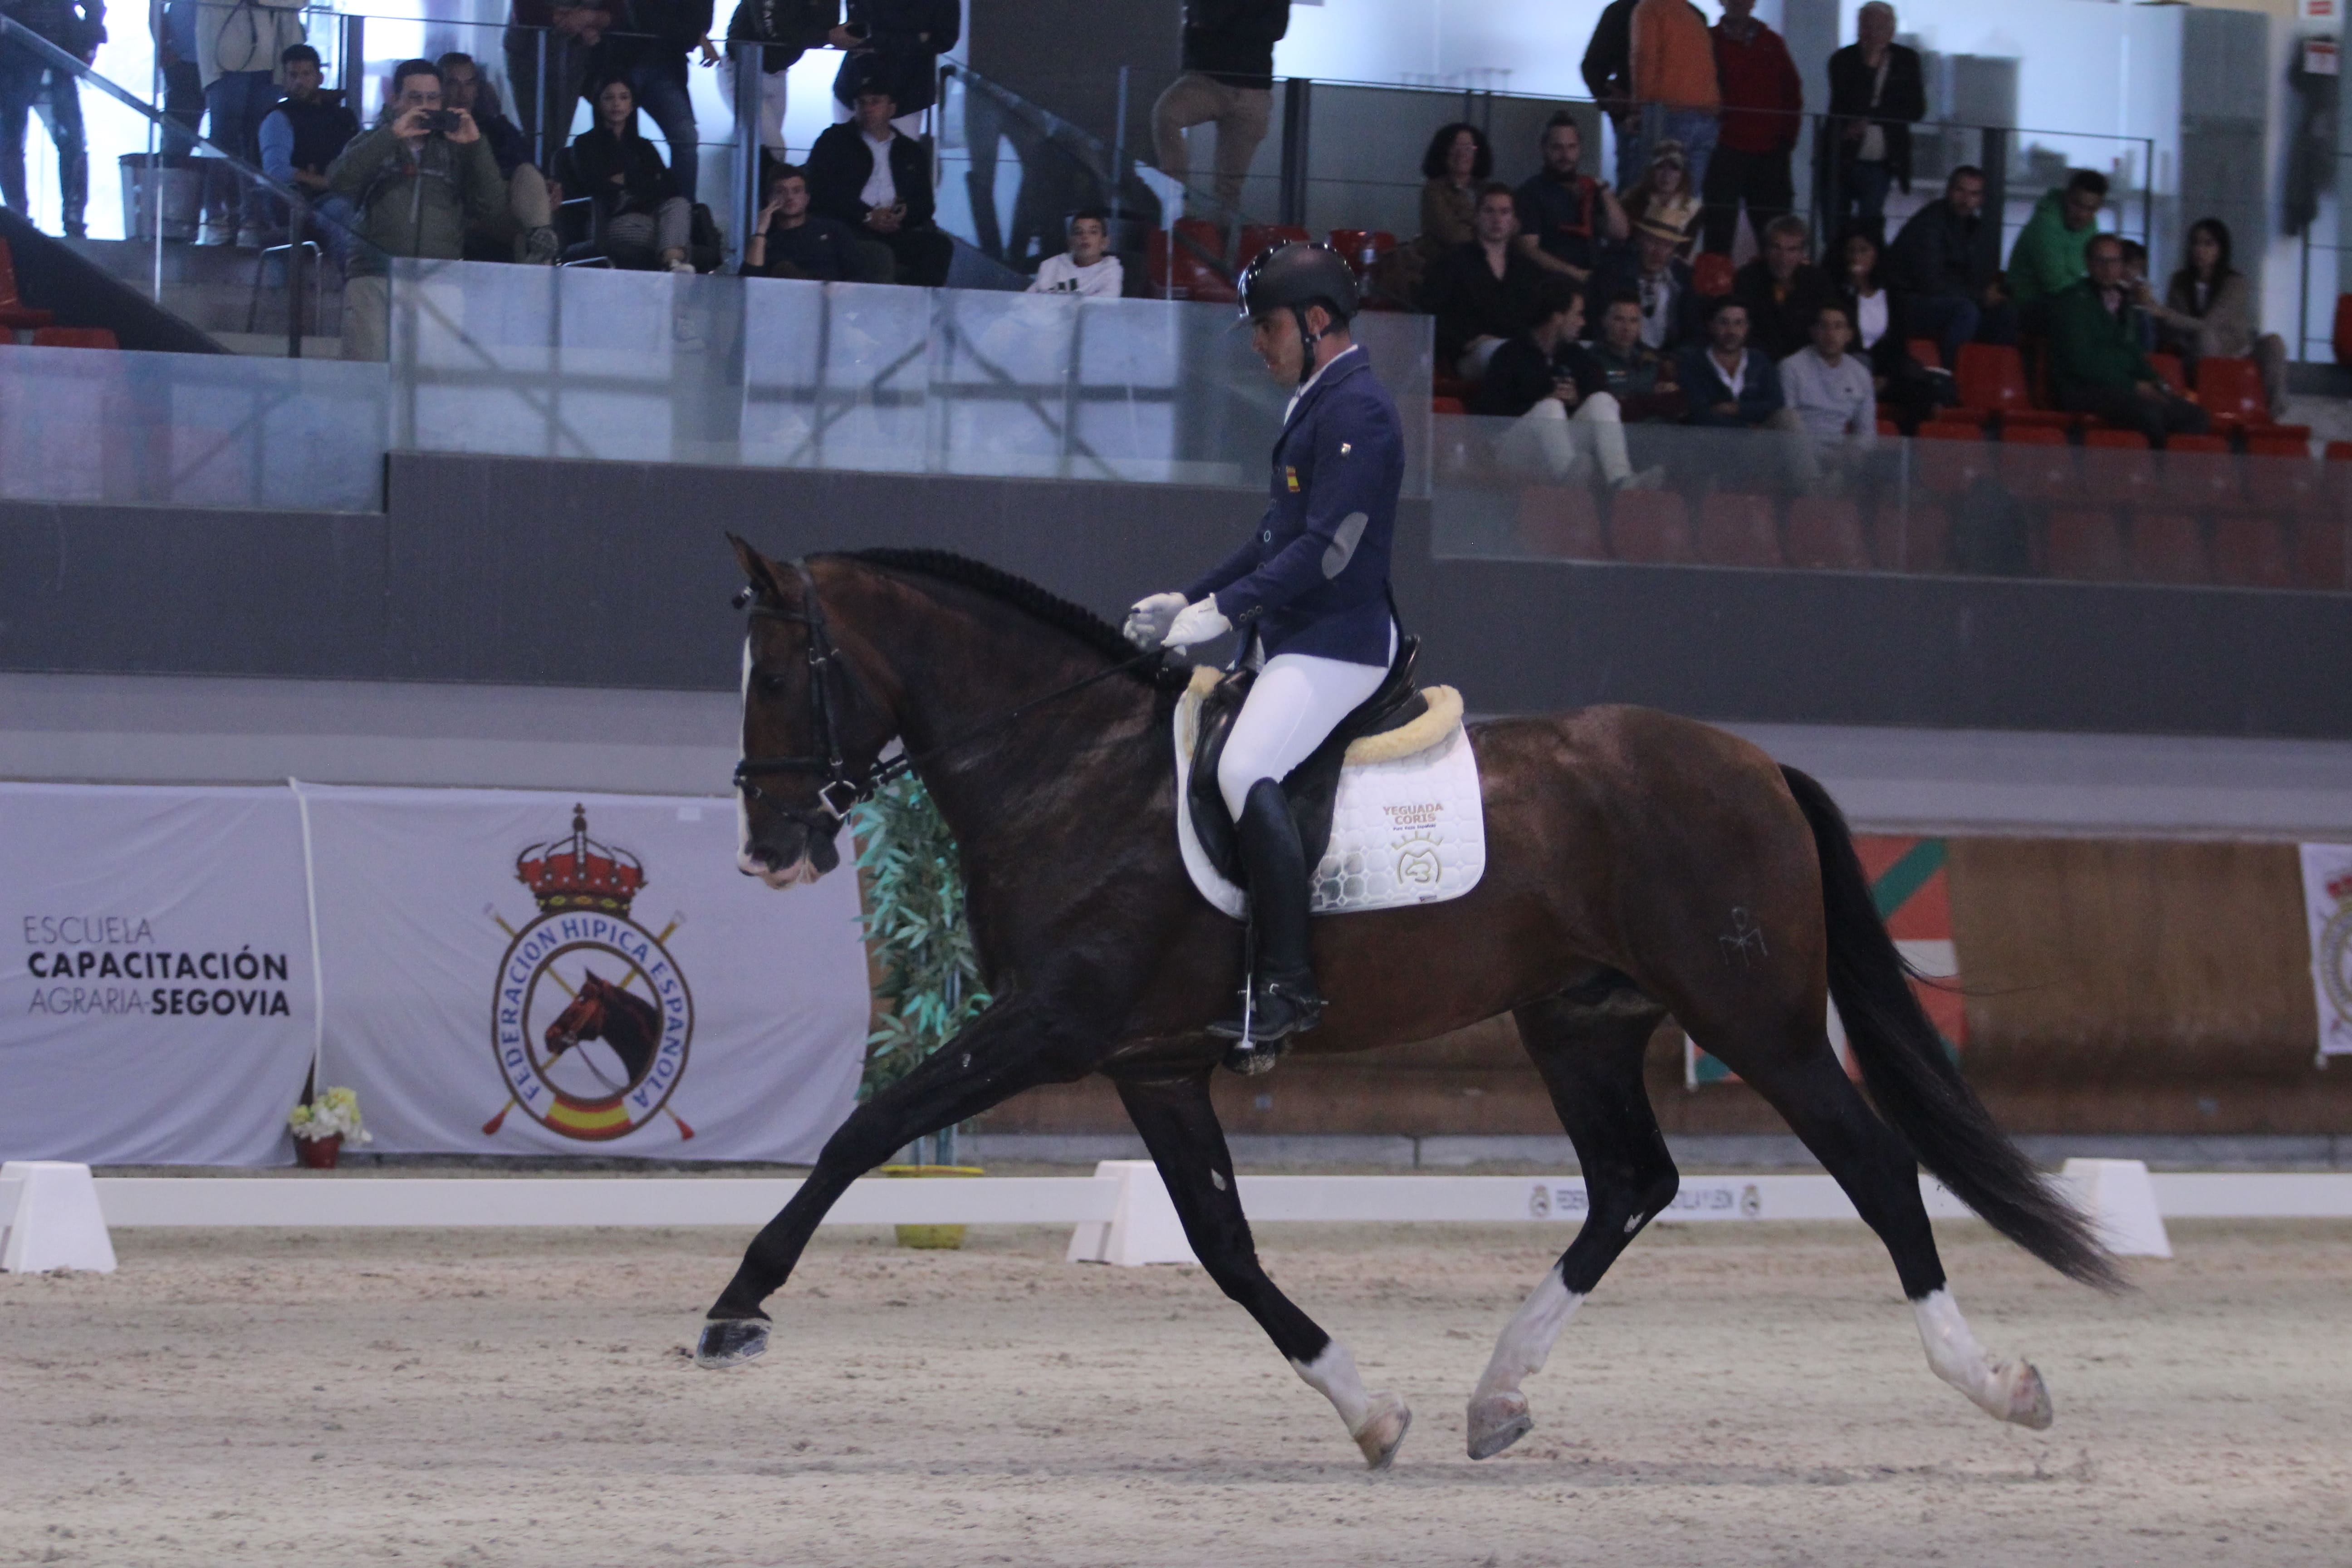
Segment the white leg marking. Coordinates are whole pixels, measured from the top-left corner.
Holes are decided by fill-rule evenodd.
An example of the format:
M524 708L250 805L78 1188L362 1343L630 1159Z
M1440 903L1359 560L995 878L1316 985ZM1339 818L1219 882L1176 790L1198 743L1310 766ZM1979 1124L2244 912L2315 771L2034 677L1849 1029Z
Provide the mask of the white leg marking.
M1972 1334L1948 1288L1936 1290L1912 1303L1932 1371L1994 1417L2039 1430L2048 1427L2053 1420L2051 1401L2039 1373L2023 1360L1993 1363Z
M748 875L759 876L766 869L752 860L751 853L751 829L748 814L748 800L743 789L738 787L734 792L739 831L739 868ZM743 645L740 664L739 718L739 761L744 756L741 742L742 715L748 711L749 685L752 671L753 658L751 636L747 633Z
M1540 1370L1561 1331L1585 1298L1567 1289L1557 1264L1536 1287L1505 1329L1473 1394L1469 1405L1468 1448L1473 1458L1485 1458L1503 1450L1531 1428L1532 1422L1521 1387L1524 1379Z
M1329 1399L1372 1469L1386 1468L1412 1418L1404 1402L1392 1392L1367 1392L1348 1348L1335 1338L1312 1363L1290 1362L1301 1379Z

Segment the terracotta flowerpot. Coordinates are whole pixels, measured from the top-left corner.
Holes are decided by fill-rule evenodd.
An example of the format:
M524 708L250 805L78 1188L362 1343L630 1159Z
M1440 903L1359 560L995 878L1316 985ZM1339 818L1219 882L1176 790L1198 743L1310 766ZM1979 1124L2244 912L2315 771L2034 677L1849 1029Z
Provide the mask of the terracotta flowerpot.
M335 1134L311 1140L297 1136L294 1140L299 1164L307 1169L330 1170L336 1168L342 1139L341 1134Z

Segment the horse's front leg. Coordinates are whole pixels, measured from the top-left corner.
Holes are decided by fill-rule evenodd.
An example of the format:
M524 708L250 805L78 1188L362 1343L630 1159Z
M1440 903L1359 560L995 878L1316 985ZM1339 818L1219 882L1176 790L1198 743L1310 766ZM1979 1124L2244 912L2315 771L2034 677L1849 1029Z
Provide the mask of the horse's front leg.
M829 1139L810 1175L781 1212L754 1238L730 1283L709 1310L695 1357L707 1369L740 1365L765 1352L771 1324L761 1304L784 1284L821 1219L854 1180L877 1166L915 1139L974 1116L1035 1084L1076 1079L1090 1070L1108 1031L1089 1020L1083 1006L1039 991L1008 997L997 1003L901 1080L861 1104Z
M1401 1444L1412 1417L1403 1400L1393 1393L1366 1391L1348 1348L1319 1327L1277 1289L1262 1269L1241 1205L1227 1147L1212 1103L1207 1070L1168 1079L1118 1083L1119 1093L1165 1184L1189 1241L1206 1271L1225 1293L1252 1314L1302 1379L1329 1399L1372 1469L1386 1468Z

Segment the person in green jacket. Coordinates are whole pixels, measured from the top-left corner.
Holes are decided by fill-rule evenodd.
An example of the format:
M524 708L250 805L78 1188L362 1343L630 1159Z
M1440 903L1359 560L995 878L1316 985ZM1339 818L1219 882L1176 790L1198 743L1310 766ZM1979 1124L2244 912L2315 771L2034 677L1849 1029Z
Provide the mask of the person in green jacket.
M387 354L390 259L395 256L458 260L468 223L488 223L506 212L508 189L488 142L467 110L443 110L441 74L433 61L413 58L395 67L384 115L376 125L350 142L324 173L328 189L352 202L359 215L354 225L359 239L349 262L343 309L343 358L383 360Z
M2158 447L2171 434L2201 434L2207 429L2208 415L2199 405L2170 391L2140 350L2142 314L2126 284L2122 241L2116 236L2101 234L2092 237L2086 252L2087 275L2049 301L2050 349L2053 378L2061 407L2091 415L2119 427L2139 429Z
M2093 170L2074 170L2063 189L2053 189L2041 199L2011 250L2007 275L2009 294L2030 317L2040 312L2038 308L2085 277L2085 247L2096 229L2097 215L2109 189L2106 178Z

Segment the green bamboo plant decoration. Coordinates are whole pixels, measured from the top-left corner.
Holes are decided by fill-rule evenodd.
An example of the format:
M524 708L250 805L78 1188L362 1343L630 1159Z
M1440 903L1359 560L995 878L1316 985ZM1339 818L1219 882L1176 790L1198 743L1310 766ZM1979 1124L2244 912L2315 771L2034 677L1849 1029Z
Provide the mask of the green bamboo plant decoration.
M880 1017L870 1036L859 1092L861 1100L901 1079L958 1033L988 1005L968 922L959 851L950 829L919 780L904 776L854 810L852 826L860 846L857 863L866 879L863 931L883 971L877 991ZM932 1153L941 1163L953 1161L953 1129L941 1132Z

